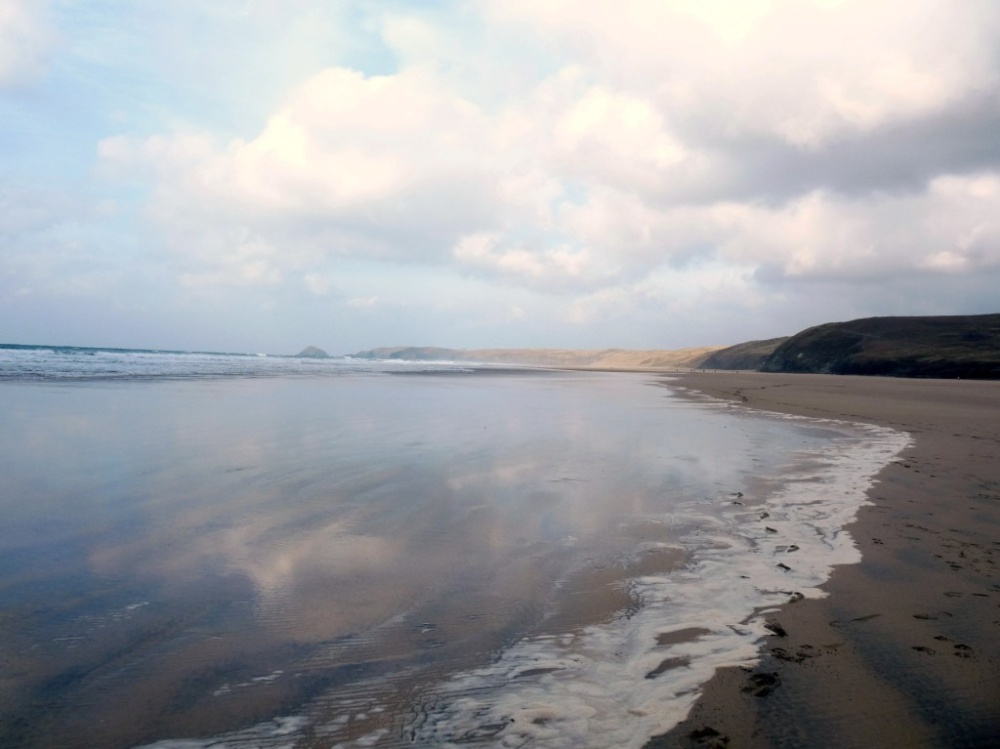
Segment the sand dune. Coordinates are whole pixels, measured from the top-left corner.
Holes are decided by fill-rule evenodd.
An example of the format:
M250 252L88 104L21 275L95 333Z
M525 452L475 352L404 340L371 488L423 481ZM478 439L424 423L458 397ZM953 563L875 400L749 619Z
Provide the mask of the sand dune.
M619 370L647 370L690 368L698 367L708 354L723 348L718 346L670 350L637 350L615 349L585 350L555 349L509 349L501 348L479 349L451 349L435 347L383 347L353 354L357 358L368 358L414 360L441 360L520 365Z

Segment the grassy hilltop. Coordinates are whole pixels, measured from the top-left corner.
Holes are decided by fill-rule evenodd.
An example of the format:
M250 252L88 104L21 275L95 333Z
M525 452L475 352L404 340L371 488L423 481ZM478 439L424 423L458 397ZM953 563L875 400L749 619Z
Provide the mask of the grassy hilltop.
M1000 314L935 317L880 317L820 325L803 331L781 343L763 362L761 370L772 372L802 372L913 377L1000 379Z

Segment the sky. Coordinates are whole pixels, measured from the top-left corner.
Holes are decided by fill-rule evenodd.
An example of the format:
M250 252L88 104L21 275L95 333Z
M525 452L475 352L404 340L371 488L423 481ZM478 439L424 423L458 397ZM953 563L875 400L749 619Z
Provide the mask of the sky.
M673 349L786 336L817 323L879 315L966 314L1000 312L1000 2L988 0L119 0L0 0L0 342L286 353L314 344L334 354L389 345Z

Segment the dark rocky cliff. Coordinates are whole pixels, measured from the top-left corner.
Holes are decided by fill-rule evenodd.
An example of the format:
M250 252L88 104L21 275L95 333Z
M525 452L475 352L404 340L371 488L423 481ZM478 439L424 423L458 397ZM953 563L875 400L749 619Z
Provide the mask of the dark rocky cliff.
M942 378L1000 379L1000 314L935 317L880 317L820 325L806 330L786 340L766 358L761 369L768 372L800 372Z

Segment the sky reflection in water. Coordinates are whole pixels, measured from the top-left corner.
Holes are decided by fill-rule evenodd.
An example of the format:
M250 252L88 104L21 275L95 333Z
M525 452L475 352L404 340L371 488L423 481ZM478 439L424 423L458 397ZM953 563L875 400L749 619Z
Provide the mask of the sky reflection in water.
M363 676L427 669L435 673L475 664L527 632L547 626L574 628L618 614L629 598L621 583L632 569L666 569L684 562L671 540L700 520L679 506L704 498L706 512L753 477L776 472L765 457L820 443L826 436L765 420L741 420L679 402L646 376L565 373L487 375L344 376L330 379L13 385L4 389L0 465L3 475L0 599L9 634L0 650L11 667L0 685L0 701L17 717L46 714L45 726L8 728L7 744L129 745L176 735L205 735L264 718ZM600 583L583 606L571 581L582 574Z

